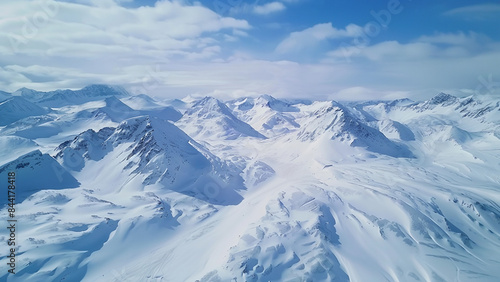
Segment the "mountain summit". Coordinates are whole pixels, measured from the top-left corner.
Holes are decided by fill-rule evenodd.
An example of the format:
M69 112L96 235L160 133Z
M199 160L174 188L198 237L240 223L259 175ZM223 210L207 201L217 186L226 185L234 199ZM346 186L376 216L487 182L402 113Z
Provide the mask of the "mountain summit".
M14 92L13 95L22 97L29 101L37 104L43 106L54 108L70 105L82 104L86 102L98 100L104 98L114 96L120 98L131 96L123 87L98 84L93 84L85 87L79 90L58 90L46 92L37 91L32 89L22 88Z
M262 134L258 132L246 123L238 119L224 103L212 97L206 97L196 102L190 109L188 109L180 120L176 122L178 126L191 136L201 138L220 138L230 140L236 139L240 137L253 137L262 139L266 138Z
M0 103L0 126L4 126L12 123L21 119L31 116L43 115L49 112L47 110L35 104L30 102L22 97L14 96Z
M90 164L95 166L99 163L108 163L113 164L114 172L95 176L106 178L112 177L128 179L139 178L142 185L160 185L164 188L219 203L233 204L241 198L235 191L243 188L240 177L228 171L227 164L222 163L218 158L205 151L188 136L174 125L167 121L147 116L139 116L124 121L115 128L104 128L97 132L89 130L80 134L73 139L63 143L57 148L56 157L63 165L69 169L80 171ZM219 187L224 187L218 197L212 198L202 190L205 181L215 181Z

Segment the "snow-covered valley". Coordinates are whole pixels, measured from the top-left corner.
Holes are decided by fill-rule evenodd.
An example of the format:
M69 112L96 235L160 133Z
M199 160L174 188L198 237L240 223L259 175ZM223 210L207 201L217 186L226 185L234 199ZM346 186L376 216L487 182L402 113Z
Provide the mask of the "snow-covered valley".
M9 234L4 230L0 235L0 280L5 281L498 281L500 277L500 99L473 96L461 98L442 93L427 101L416 102L408 100L354 102L279 100L267 95L222 101L209 97L193 101L157 101L145 95L132 96L121 88L93 84L79 91L63 90L44 93L23 88L0 102L0 181L6 195L8 172L16 172L16 274L8 274ZM6 224L9 216L7 203L3 201L0 220Z

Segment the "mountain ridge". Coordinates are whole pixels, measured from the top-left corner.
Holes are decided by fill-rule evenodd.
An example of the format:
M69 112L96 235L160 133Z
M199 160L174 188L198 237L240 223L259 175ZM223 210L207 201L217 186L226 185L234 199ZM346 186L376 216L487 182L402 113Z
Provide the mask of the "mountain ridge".
M0 167L0 179L9 171L15 171L19 189L15 214L23 225L18 241L16 275L7 275L5 263L0 264L0 280L11 281L270 281L295 280L306 281L496 281L500 276L500 198L499 193L500 149L500 101L493 97L456 97L446 94L439 94L425 101L410 100L347 102L276 99L272 96L248 97L225 101L210 97L168 101L153 101L143 96L133 99L108 94L107 90L82 103L86 99L64 100L65 106L53 108L48 114L27 116L0 128L0 155L8 158ZM7 220L7 207L3 203L0 219ZM6 248L0 248L0 256L7 257ZM0 244L6 244L7 237L0 235Z

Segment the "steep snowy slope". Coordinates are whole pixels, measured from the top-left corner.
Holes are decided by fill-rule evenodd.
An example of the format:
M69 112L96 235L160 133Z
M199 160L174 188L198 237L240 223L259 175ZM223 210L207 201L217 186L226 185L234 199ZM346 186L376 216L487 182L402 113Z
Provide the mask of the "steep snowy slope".
M217 245L230 250L228 255L217 257L218 261L207 266L201 275L191 277L206 281L230 280L245 281L276 281L286 279L321 281L496 281L500 274L497 268L500 257L490 251L500 248L499 166L500 154L498 139L482 136L482 147L466 148L478 155L490 155L490 161L482 163L470 159L463 147L448 147L448 159L435 158L435 154L426 150L420 151L417 158L403 159L364 159L359 157L332 162L328 152L335 151L330 142L324 142L304 148L284 138L274 144L265 143L250 154L255 158L261 158L276 171L275 180L265 185L254 194L246 195L240 207L243 214L250 213L236 233L242 234L235 242ZM466 135L452 129L455 142L468 146ZM424 121L418 131L424 130L428 125Z
M23 98L32 102L38 101L47 95L46 92L42 92L31 89L29 89L24 87L22 88L21 88L12 93L13 96L19 96Z
M183 116L176 124L178 126L192 137L211 139L226 139L231 140L240 137L247 137L266 138L261 134L259 133L249 125L235 117L227 106L217 99L211 97L207 97L197 102L189 109L185 112Z
M135 110L139 110L144 115L155 116L164 119L170 120L175 122L179 120L182 116L182 114L168 103L159 102L155 100L144 94L133 96L121 99L121 101ZM179 108L183 108L182 104Z
M120 122L128 118L139 115L139 113L134 111L134 110L122 102L117 98L113 96L104 99L105 106L98 109L92 112L93 115L97 117L102 115L106 117L115 122Z
M167 107L163 107L152 109L141 110L141 114L146 115L157 117L161 119L165 119L170 121L175 122L182 118L183 115L177 110L172 107L168 106Z
M116 125L120 122L131 117L140 115L142 113L132 109L113 96L100 100L89 102L79 105L74 105L58 108L48 115L24 118L8 125L0 131L1 135L14 135L36 140L49 138L58 135L60 135L56 143L68 138L66 137L77 134L87 129L92 128L98 130L103 127Z
M387 119L384 119L377 122L376 125L380 132L382 132L387 138L392 139L398 139L404 141L411 141L415 140L415 137L413 132L406 126L396 121L391 120Z
M104 128L97 132L89 130L62 144L57 149L56 157L68 169L80 171L90 160L93 166L87 170L95 171L95 167L100 167L99 163L93 164L105 158L104 163L119 161L112 171L103 175L99 174L94 177L114 177L119 178L125 176L129 180L138 177L143 185L149 185L160 184L166 188L211 202L222 204L234 204L241 200L241 196L234 191L242 188L242 179L238 176L232 174L231 169L209 153L205 151L182 131L168 121L146 116L127 119L116 128ZM216 181L219 190L217 198L211 198L210 191L198 190L203 187L206 181Z
M492 98L473 96L462 98L458 98L448 94L441 93L427 101L405 104L390 105L389 103L383 102L377 104L364 106L363 109L378 119L387 118L406 124L421 117L430 116L437 118L441 118L449 123L455 123L478 130L487 129L498 128L498 121L500 121L500 117L498 113L500 110L500 102Z
M34 150L38 147L38 144L28 139L20 137L14 136L0 136L0 166L8 162L15 160L19 156L23 155Z
M7 92L1 91L0 92L0 102L1 102L11 97L11 94Z
M258 197L269 199L265 204L253 206L253 212L261 215L246 226L246 230L228 256L224 265L209 269L200 281L228 280L234 278L241 281L281 280L286 277L317 281L448 281L495 281L499 276L497 255L490 250L499 248L499 219L498 193L485 181L475 182L435 166L428 169L414 168L399 161L391 165L380 163L346 165L338 164L322 171L312 170L321 181L315 181L303 175L274 190ZM283 171L288 175L296 175L299 171ZM389 173L397 167L397 175Z
M404 145L397 144L390 140L379 131L363 123L350 114L350 112L343 106L335 102L324 105L320 104L317 110L313 111L310 115L304 118L302 122L303 126L297 133L297 138L305 142L319 140L323 135L332 140L347 144L352 147L360 147L365 148L369 151L395 157L411 157L414 155Z
M123 103L136 110L140 110L151 109L162 107L159 103L159 102L148 96L144 94L138 94L140 95L136 95L124 98L121 99Z
M182 113L183 113L195 103L197 101L191 101L191 99L190 98L188 102L186 99L168 99L161 102L164 104L172 107L178 110Z
M78 187L79 185L78 181L67 172L60 164L47 154L42 154L39 150L35 150L20 157L0 167L0 177L3 179L7 179L8 172L15 171L16 173L16 182L18 187L16 195L16 200L20 202L30 195L38 191L46 189L61 189Z
M90 255L107 256L112 253L116 254L116 249L95 254L106 244L107 248L123 249L123 243L132 240L129 245L139 237L148 242L160 243L167 238L159 235L170 230L181 222L198 223L219 210L212 205L234 205L243 200L237 191L244 188L239 170L228 162L223 162L205 150L168 121L141 116L123 121L117 128L104 128L97 132L89 130L62 144L57 149L56 158L82 182L81 189L60 191L46 190L31 196L19 210L20 217L30 218L30 226L26 230L46 230L41 233L20 236L23 240L20 245L24 253L24 263L16 276L25 281L49 281L62 279L78 281L85 276L87 267L96 267L100 264L86 260ZM73 177L47 154L41 163L37 161L41 157L40 152L25 156L3 168L4 171L15 170L19 179L18 186L26 188L26 193L33 193L32 185L54 189L59 188L58 183L70 188L73 184L66 181L66 176ZM63 182L43 182L57 180L47 166L45 158L56 164L48 166L62 173ZM135 250L136 254L149 247L155 249L154 245L142 244ZM38 172L27 176L19 164ZM62 269L55 261L66 261L66 267ZM52 253L56 249L67 250L59 255ZM35 177L45 179L27 185ZM55 212L45 212L50 207L56 207ZM45 214L51 214L52 221L47 221ZM29 210L43 209L32 215ZM83 209L89 213L82 217ZM176 204L176 211L169 207Z
M23 118L0 129L0 135L14 135L35 140L41 144L49 146L55 146L63 141L80 133L88 129L98 130L104 127L115 126L122 121L131 117L143 115L148 115L164 119L177 121L182 115L172 107L162 107L154 109L138 110L132 109L115 97L111 96L106 98L77 105L72 105L58 108L47 115Z
M407 105L398 105L390 106L385 103L367 106L363 108L372 115L380 119L389 119L402 124L413 132L416 140L412 145L419 154L425 157L428 163L437 161L451 169L470 173L470 166L478 166L489 163L480 174L497 174L493 172L500 169L499 163L492 160L500 156L496 147L500 145L499 141L500 133L500 105L497 100L486 97L474 97L458 98L447 94L441 93L429 100Z
M291 112L299 112L299 108L291 104L274 98L274 97L268 95L264 95L257 98L244 98L228 102L229 106L239 119L244 121L265 135L274 136L292 131L300 127Z
M9 124L1 129L0 130L0 135L5 136L14 135L30 139L34 139L32 131L38 132L37 136L51 136L56 134L60 132L60 130L56 128L52 128L50 129L42 125L57 119L55 115L42 115L40 116L32 116L21 119L15 122ZM41 129L45 130L42 133Z
M47 114L47 110L20 97L12 97L0 103L0 126L4 126L19 120L31 116L35 116Z

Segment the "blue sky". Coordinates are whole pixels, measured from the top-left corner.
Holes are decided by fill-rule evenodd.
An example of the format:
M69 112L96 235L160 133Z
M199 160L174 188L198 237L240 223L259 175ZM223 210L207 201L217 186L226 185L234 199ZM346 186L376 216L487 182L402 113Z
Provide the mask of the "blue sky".
M77 0L73 1L35 0L6 0L1 5L5 15L0 22L0 89L12 92L21 87L48 90L63 88L78 88L91 83L121 84L133 92L166 98L213 95L224 99L248 95L270 94L274 96L346 100L407 98L424 99L443 91L458 95L486 94L497 95L500 82L500 5L499 1L363 0L200 0L157 1L151 0Z

